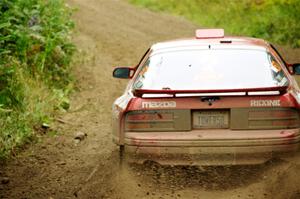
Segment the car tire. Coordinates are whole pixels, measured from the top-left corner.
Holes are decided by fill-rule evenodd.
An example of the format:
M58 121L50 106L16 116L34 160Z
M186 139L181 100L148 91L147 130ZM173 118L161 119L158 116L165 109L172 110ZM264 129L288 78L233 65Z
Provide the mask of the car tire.
M121 170L124 166L125 161L124 158L124 152L125 148L124 145L120 145L119 148L119 166Z

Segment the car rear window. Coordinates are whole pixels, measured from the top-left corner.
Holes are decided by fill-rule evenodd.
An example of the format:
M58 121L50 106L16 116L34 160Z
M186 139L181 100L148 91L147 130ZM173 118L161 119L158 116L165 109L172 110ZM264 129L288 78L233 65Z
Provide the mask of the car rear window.
M154 54L148 58L144 65L140 68L133 84L134 89L172 90L187 90L228 89L255 88L284 86L288 85L288 81L279 63L266 50L258 49L214 49L188 50L184 50L170 51Z

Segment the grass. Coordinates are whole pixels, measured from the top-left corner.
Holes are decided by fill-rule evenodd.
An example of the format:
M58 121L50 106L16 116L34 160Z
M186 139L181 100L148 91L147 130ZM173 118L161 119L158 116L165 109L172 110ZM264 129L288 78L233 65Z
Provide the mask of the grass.
M11 154L15 154L17 150L25 144L36 140L37 136L37 131L43 123L50 123L57 110L60 111L68 108L68 95L72 89L72 80L70 64L75 48L71 41L71 35L74 24L71 20L72 10L65 4L64 0L0 0L0 159L5 159Z
M229 1L217 0L140 0L127 0L130 2L137 5L143 6L155 11L159 11L171 13L177 15L183 16L192 21L198 24L202 27L219 27L224 28L227 34L239 35L243 35L262 38L280 44L289 45L295 47L300 47L300 14L300 5L299 0L231 0Z

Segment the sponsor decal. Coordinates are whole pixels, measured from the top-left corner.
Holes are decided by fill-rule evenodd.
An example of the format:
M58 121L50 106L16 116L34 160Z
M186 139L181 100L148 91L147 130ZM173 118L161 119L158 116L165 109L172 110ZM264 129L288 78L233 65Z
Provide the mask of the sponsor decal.
M144 109L149 108L175 108L176 106L176 102L174 101L165 101L161 102L142 102L142 108L146 108Z
M250 102L250 106L253 107L276 107L281 106L280 101L281 100L251 100Z

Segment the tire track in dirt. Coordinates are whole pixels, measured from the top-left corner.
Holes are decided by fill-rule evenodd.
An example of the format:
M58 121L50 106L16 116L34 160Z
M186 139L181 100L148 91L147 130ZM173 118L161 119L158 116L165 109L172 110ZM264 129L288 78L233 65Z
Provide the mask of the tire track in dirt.
M111 74L114 65L130 65L138 63L140 57L152 43L168 39L193 36L196 26L181 18L155 13L128 5L125 1L111 0L68 0L69 4L78 9L74 17L77 24L77 30L74 39L80 50L74 63L78 90L73 96L70 110L61 117L64 123L58 123L53 127L58 131L58 135L44 137L40 143L30 147L15 159L0 167L0 176L6 175L10 178L9 184L0 185L0 198L105 198L268 198L297 198L299 181L294 174L299 175L299 160L293 159L287 162L281 161L276 161L258 167L209 168L205 170L193 167L162 167L154 164L136 165L119 172L117 147L111 142L111 105L114 99L122 93L125 87L126 81L112 79ZM284 48L285 55L291 60L300 62L299 57L299 50L292 50ZM73 138L76 131L81 131L88 134L87 138L78 144L74 143Z

